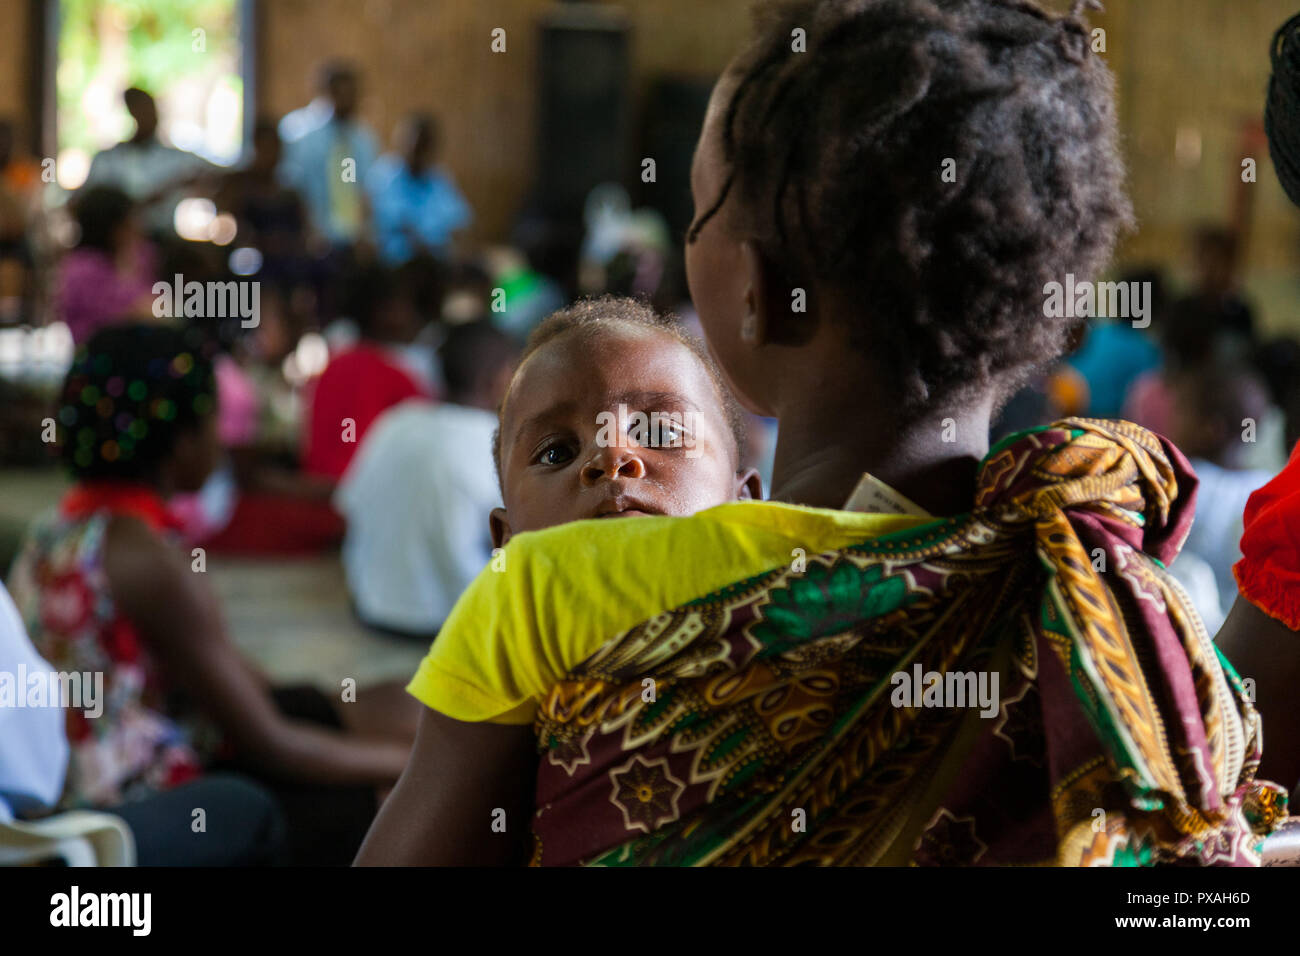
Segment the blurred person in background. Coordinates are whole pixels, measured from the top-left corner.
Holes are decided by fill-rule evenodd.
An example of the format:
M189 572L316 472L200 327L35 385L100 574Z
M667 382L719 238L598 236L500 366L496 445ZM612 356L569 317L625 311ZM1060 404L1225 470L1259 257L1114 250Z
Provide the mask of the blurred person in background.
M139 205L143 224L152 238L174 237L173 217L181 189L218 174L220 169L197 155L165 144L158 135L159 118L156 102L147 91L133 87L123 91L123 101L136 127L129 138L93 156L84 186L112 185L120 189Z
M473 218L472 211L457 187L449 171L439 164L439 132L436 120L430 114L417 112L406 117L400 126L397 137L398 151L378 157L367 176L366 185L373 211L375 240L381 261L390 266L402 265L420 252L443 259L451 258L453 233L469 225Z
M175 525L165 505L172 493L197 490L211 471L218 454L211 347L197 331L142 324L103 328L79 351L65 381L59 413L61 449L75 480L56 511L32 525L10 576L9 587L37 651L58 670L104 673L104 711L94 720L69 710L68 729L71 757L61 807L108 806L168 791L218 769L239 769L272 787L285 810L294 862L343 863L353 854L377 808L378 788L390 787L402 770L414 727L409 703L397 685L364 688L346 707L313 688L275 688L238 653L225 628L218 600L202 574L193 573L190 552L176 547Z
M1197 228L1192 237L1194 272L1193 291L1179 302L1183 313L1181 321L1200 324L1243 341L1252 341L1255 333L1254 311L1241 289L1240 264L1241 260L1240 239L1231 228L1207 224Z
M323 85L330 111L310 114L316 125L306 128L296 138L286 139L280 174L283 182L297 190L305 202L311 224L331 247L351 248L368 239L370 218L364 184L377 155L377 142L373 133L359 116L361 90L359 75L349 63L332 62L322 70Z
M169 790L102 807L124 821L131 831L137 866L253 866L286 862L284 821L278 804L271 793L251 780L232 774L209 774ZM50 706L0 707L0 821L40 822L60 804L66 779L70 751L66 723L79 721L74 705L91 703L84 695L80 701L50 701ZM57 674L36 652L8 592L0 583L0 673ZM198 806L211 813L210 829L196 834L191 827L193 807Z
M1121 417L1121 407L1130 385L1142 374L1158 367L1160 363L1160 350L1147 332L1134 327L1132 316L1107 316L1089 320L1078 349L1064 363L1080 375L1086 384L1086 401L1081 408L1067 410L1067 414L1086 414L1092 417L1109 418ZM1127 272L1119 276L1118 282L1130 289L1139 288L1152 328L1159 329L1165 316L1165 281L1161 270L1149 268ZM1052 419L1046 418L1032 424L1041 424Z
M373 425L339 485L333 501L348 523L342 554L349 587L359 617L369 626L426 640L433 638L458 596L490 560L492 548L488 517L501 503L491 446L497 423L496 409L505 393L519 350L518 342L482 319L451 328L440 349L447 396L442 404L412 398L384 412Z
M428 378L433 372L411 369L410 347L426 323L419 307L420 285L410 271L399 272L369 265L356 271L347 283L351 304L349 311L359 328L361 340L332 357L321 376L306 389L302 455L305 472L335 480L341 478L370 426L383 411L409 398L434 396Z
M155 321L153 284L158 277L157 253L141 234L133 202L126 193L115 187L100 186L83 189L71 202L79 233L77 244L59 263L54 282L55 315L67 324L76 343L81 344L100 328L116 321Z
M1251 494L1270 480L1275 473L1247 467L1247 453L1270 409L1267 389L1260 377L1244 362L1213 361L1208 364L1184 369L1172 384L1174 414L1168 436L1189 459L1198 480L1195 518L1181 552L1170 569L1177 577L1189 554L1204 560L1213 573L1219 607L1230 607L1237 589L1231 568L1241 556L1239 543L1243 530L1243 512ZM1223 621L1223 613L1202 612L1208 632L1215 633Z
M282 146L274 123L263 118L256 123L253 135L253 153L248 165L225 175L214 197L217 208L235 215L239 245L255 248L261 254L261 264L255 277L264 282L278 282L305 279L308 270L307 241L307 215L302 198L297 191L281 182L276 173L282 158Z
M285 385L280 364L268 369L265 358L284 358L274 351L284 325L289 292L281 286L263 285L257 332L244 331L238 321L217 322L214 338L219 348L212 360L218 395L217 426L223 457L198 492L174 495L169 501L169 512L180 521L185 541L222 555L309 555L336 547L343 533L343 522L328 502L334 486L333 480L300 472L294 459L285 460L278 437L279 413L273 406L283 394L275 384Z

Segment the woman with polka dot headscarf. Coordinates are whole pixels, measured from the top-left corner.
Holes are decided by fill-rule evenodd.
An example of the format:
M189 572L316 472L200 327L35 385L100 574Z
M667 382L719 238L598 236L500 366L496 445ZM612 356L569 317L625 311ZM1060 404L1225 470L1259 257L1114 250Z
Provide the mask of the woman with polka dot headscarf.
M106 806L143 797L193 779L220 760L269 780L284 801L295 862L347 862L376 810L375 788L391 785L403 768L411 735L397 712L385 725L386 733L366 739L348 733L332 702L314 690L276 691L241 658L225 632L216 597L176 542L176 526L164 503L168 495L199 489L220 455L211 347L196 330L140 324L103 328L80 348L64 383L58 419L63 456L76 481L54 514L35 522L14 567L9 585L34 643L56 671L103 673L103 712L94 719L69 708L68 730L71 752L62 806ZM313 806L310 818L295 812L294 799Z

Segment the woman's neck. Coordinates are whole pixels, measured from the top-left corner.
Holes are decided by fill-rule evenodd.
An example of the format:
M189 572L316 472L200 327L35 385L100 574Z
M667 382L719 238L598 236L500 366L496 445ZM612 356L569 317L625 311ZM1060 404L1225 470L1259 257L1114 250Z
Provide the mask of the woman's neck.
M991 408L988 402L974 402L962 408L936 412L900 430L893 422L883 420L888 403L873 404L864 389L856 403L834 408L817 401L802 401L781 412L771 495L773 500L837 509L845 505L864 472L869 472L929 512L941 516L958 514L973 508L975 479L979 462L987 452Z

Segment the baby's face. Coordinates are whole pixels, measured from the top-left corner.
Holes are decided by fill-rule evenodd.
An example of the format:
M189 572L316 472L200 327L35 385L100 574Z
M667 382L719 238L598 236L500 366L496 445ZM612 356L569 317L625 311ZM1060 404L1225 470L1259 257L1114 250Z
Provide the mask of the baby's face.
M514 534L583 519L667 515L683 516L740 497L758 497L757 477L752 471L738 476L734 444L722 406L707 370L692 352L666 332L629 326L588 333L570 331L544 346L527 359L516 374L505 403L500 436L504 507L493 514L493 536L498 546Z

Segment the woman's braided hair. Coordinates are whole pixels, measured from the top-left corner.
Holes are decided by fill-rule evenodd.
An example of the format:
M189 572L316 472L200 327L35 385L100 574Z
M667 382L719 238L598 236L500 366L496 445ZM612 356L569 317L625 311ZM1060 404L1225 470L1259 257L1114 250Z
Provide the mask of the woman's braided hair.
M1279 180L1289 198L1300 205L1300 13L1286 22L1275 34L1271 51L1272 73L1269 82L1264 121L1271 155Z
M1044 317L1044 285L1070 274L1089 279L1105 265L1120 230L1132 223L1117 140L1112 74L1089 49L1089 29L1080 17L1096 0L1077 0L1068 16L1053 15L1027 0L776 0L756 8L757 38L732 67L735 86L722 121L721 138L729 174L722 192L692 228L690 240L736 189L739 201L728 210L729 228L756 240L793 289L818 283L861 305L866 316L851 329L856 346L874 355L883 373L894 375L902 417L918 415L940 398L994 383L1007 395L1033 367L1058 357L1076 320ZM805 30L806 53L793 50L794 29ZM955 160L954 182L940 175Z

